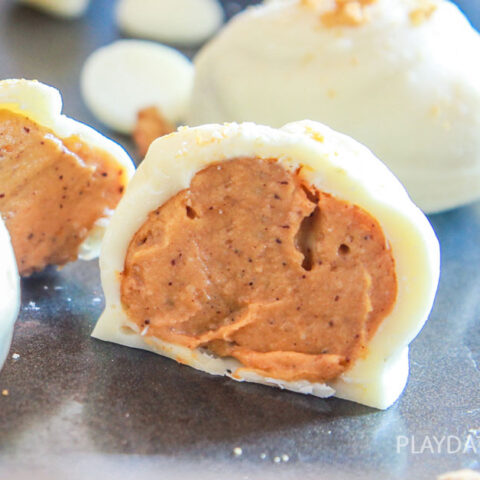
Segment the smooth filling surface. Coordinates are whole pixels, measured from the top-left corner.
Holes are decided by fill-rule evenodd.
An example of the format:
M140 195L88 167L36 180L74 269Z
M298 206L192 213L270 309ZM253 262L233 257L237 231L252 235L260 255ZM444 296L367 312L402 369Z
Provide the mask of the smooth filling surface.
M49 264L62 265L77 258L79 247L95 224L110 209L115 208L122 195L127 181L124 169L105 151L88 146L76 137L58 139L52 131L42 127L24 116L7 110L0 110L0 211L11 236L20 274L27 275L41 270Z
M368 342L395 303L397 288L394 261L378 222L362 209L308 186L301 180L299 171L290 172L274 159L239 158L206 167L194 176L189 189L180 192L150 214L129 245L121 283L121 299L130 319L136 323L144 335L192 348L202 347L222 357L230 356L239 360L243 367L265 376L289 381L304 380L320 382L335 379L366 352Z

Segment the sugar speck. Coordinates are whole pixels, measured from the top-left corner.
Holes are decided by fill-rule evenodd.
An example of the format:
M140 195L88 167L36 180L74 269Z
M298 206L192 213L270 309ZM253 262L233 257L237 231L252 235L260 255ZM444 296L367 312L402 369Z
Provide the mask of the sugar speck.
M36 311L40 310L40 306L39 308L34 301L30 301L27 306L26 308L27 310Z
M290 458L289 457L287 454L283 454L282 457L281 456L283 462L288 462Z
M18 360L20 357L21 356L17 353L13 353L12 355L12 359L14 360Z
M279 456L275 456L273 460L275 463L280 463L281 459Z
M233 450L233 454L236 456L240 456L244 453L243 452L242 448L238 447L235 447Z

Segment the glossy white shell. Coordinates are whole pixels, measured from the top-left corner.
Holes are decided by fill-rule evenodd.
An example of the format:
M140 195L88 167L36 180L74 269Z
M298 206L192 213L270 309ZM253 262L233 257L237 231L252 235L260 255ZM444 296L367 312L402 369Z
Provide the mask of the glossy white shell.
M0 370L3 365L9 350L13 331L14 324L18 314L20 305L20 281L17 269L16 261L8 232L0 216Z

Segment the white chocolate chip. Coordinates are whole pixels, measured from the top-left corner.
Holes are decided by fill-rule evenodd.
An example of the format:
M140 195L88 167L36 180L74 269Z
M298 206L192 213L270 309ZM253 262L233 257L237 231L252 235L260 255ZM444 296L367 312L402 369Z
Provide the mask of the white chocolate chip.
M189 45L197 45L210 37L219 29L223 22L224 16L223 10L218 0L120 0L117 9L117 22L121 30L131 35L174 44Z
M21 3L29 5L50 14L58 17L71 18L78 17L84 14L91 0L17 0Z
M189 59L180 52L172 48L152 42L140 40L119 40L96 51L88 58L83 68L81 79L81 90L85 102L95 116L102 122L114 130L124 133L131 133L136 123L138 112L144 108L153 106L158 108L164 117L173 124L179 122L184 116L190 97L193 80L193 66Z

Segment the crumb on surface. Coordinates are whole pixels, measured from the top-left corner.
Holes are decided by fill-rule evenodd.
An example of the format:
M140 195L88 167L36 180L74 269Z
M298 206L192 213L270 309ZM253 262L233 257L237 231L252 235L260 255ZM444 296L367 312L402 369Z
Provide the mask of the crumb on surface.
M233 454L236 456L240 456L244 453L243 452L242 448L238 447L235 447L233 450Z
M308 126L305 129L305 133L314 140L320 143L323 143L324 141L325 140L323 135L319 132L313 129L312 127Z
M39 311L40 309L34 301L29 301L28 305L24 308L27 310L35 311Z
M433 105L430 110L430 115L433 117L438 117L440 114L440 106L438 105Z
M13 353L12 355L12 359L14 360L18 360L20 358L20 354L17 353Z
M364 8L376 2L378 0L336 0L334 9L321 13L320 19L323 25L328 28L345 26L352 27L363 25L369 21L369 14ZM301 4L309 8L316 9L320 7L324 4L323 0L302 0Z
M436 10L437 6L432 3L425 3L425 4L413 10L409 13L409 17L411 22L414 26L418 26L422 24L429 19Z
M9 390L7 389L3 389L2 392L2 396L8 396L9 394Z
M332 89L328 89L327 92L327 96L332 99L336 97L337 95L337 94L336 90Z
M133 139L136 145L139 155L143 158L146 154L151 143L157 138L166 135L175 131L175 126L170 123L164 116L157 107L153 106L142 109L138 112L137 121L133 134Z

